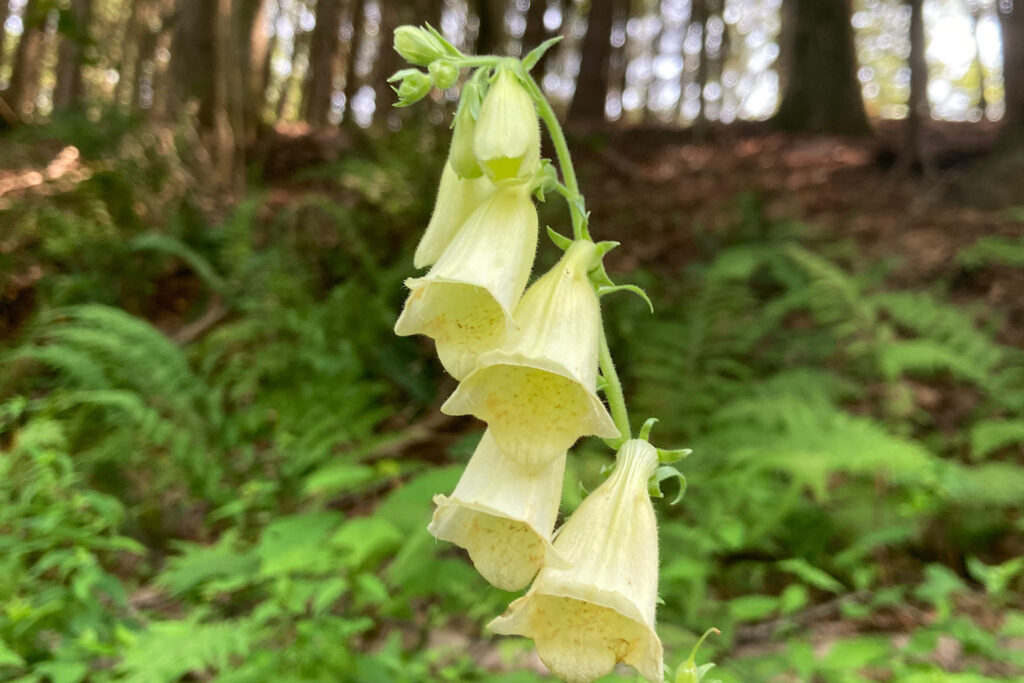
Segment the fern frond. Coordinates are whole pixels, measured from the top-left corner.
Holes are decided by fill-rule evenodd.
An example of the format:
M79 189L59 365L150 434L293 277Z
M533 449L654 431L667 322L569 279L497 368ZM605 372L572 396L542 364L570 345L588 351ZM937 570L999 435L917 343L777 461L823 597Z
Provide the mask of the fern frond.
M977 460L983 459L995 452L1009 446L1017 444L1024 444L1024 419L1002 419L998 420L983 420L976 423L971 427L970 433L971 455L972 459Z
M134 683L165 683L178 680L187 673L203 677L210 673L231 668L251 653L258 641L259 631L244 620L202 623L194 616L186 620L153 622L127 647L117 668L127 682Z

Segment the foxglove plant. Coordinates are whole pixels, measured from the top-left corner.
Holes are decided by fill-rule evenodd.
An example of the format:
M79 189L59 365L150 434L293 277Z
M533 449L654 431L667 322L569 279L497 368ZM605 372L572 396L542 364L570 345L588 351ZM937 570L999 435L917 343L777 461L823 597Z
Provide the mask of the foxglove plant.
M655 622L658 576L658 537L651 496L661 497L660 483L671 476L680 479L680 499L686 480L671 464L690 451L657 449L649 440L653 417L633 436L622 390L609 350L601 318L600 297L616 291L630 291L650 300L634 285L614 285L601 261L617 242L594 242L589 233L588 216L564 135L551 106L528 71L558 39L546 42L521 59L464 55L431 27L401 26L395 33L394 47L413 67L392 76L400 106L410 106L434 88L447 89L464 76L451 142L432 218L414 256L414 265L430 271L405 283L411 291L394 329L398 335L422 334L433 338L442 366L461 383L441 408L451 415L474 415L489 426L451 496L437 495L429 532L466 549L480 574L495 586L507 590L531 589L489 624L494 633L532 637L541 658L553 672L569 681L587 682L604 675L620 662L634 667L646 680L661 683L666 674ZM568 448L587 434L600 437L618 454L611 474L554 534ZM538 220L533 200L561 194L569 206L572 238L548 229L551 239L564 253L556 265L526 290L537 246ZM711 666L695 667L693 654L676 672L676 679L698 683ZM557 165L540 157L540 122L551 137Z

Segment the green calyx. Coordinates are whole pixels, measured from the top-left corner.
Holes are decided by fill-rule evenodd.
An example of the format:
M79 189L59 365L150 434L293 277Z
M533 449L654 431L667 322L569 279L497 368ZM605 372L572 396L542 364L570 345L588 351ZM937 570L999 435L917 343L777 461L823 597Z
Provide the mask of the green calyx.
M700 683L706 675L715 665L712 663L697 666L696 661L696 655L698 650L708 636L713 633L720 634L720 631L716 628L712 627L707 630L699 639L692 649L688 659L676 670L675 683Z
M392 88L400 100L393 106L400 107L406 107L416 103L428 94L432 86L432 82L429 75L417 69L410 68L398 71L388 79L389 83L400 83Z

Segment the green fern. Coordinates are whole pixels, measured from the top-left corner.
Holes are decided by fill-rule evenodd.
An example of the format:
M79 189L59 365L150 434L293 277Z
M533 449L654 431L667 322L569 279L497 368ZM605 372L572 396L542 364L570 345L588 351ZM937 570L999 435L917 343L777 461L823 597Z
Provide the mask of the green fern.
M996 420L983 420L976 423L971 427L970 433L971 455L974 460L984 459L995 452L1012 445L1024 444L1024 419L1000 419Z
M231 668L251 654L259 641L259 631L245 620L226 620L203 624L199 616L194 615L189 619L153 622L126 647L117 668L124 681L132 683L165 683L178 680L188 674L203 676L213 672Z

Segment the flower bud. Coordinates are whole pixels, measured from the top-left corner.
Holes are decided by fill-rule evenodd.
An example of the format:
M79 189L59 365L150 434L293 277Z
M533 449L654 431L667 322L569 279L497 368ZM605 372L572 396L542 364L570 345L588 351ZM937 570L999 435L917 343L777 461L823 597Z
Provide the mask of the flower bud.
M646 680L656 683L663 681L663 649L654 627L658 577L658 541L655 515L647 491L647 483L659 463L656 451L648 442L636 439L625 442L618 454L615 472L586 499L558 532L553 548L572 564L567 569L545 566L526 595L513 602L504 613L487 626L498 634L527 636L535 641L539 656L553 673L569 682L587 682L608 674L619 661L635 667Z
M459 69L449 61L443 60L435 60L428 65L428 71L435 87L443 90L452 87L458 79L459 75Z
M477 161L473 147L473 142L476 125L473 113L479 106L479 86L471 81L464 86L459 106L455 116L452 139L449 150L448 161L460 178L477 178L483 175L483 171Z
M415 69L403 69L388 79L389 84L400 80L399 87L392 87L399 99L398 106L408 106L420 100L428 94L432 86L432 81L426 73Z
M408 25L403 25L395 29L393 46L396 52L412 65L425 66L436 60L446 56L446 50L439 40L428 31L419 27Z
M486 178L480 177L474 179L460 178L450 163L446 163L441 178L433 212L427 227L415 251L414 264L415 268L425 268L436 262L468 218L495 190L495 186Z
M532 176L540 160L540 133L539 122L532 98L510 69L502 68L483 101L474 136L474 154L486 173L494 182L506 180L525 180Z
M593 242L582 240L573 243L559 262L526 292L514 315L518 328L511 331L500 348L481 355L476 369L466 377L440 409L450 415L472 414L487 423L497 444L506 456L528 468L542 467L570 447L581 436L591 434L608 438L619 437L619 432L602 402L595 393L601 320L598 300L587 275L599 257Z
M411 292L395 327L397 335L424 334L434 338L441 363L454 378L461 379L472 371L480 354L501 345L508 328L516 326L511 315L521 296L531 270L537 244L538 218L526 185L498 189L472 213L425 277L405 281Z
M489 432L485 432L451 497L439 495L433 499L437 507L428 529L437 539L446 540L466 549L480 574L498 588L513 591L525 588L543 565L568 568L568 564L554 551L550 540L560 503L566 455L556 458L547 468L531 473L503 456Z

